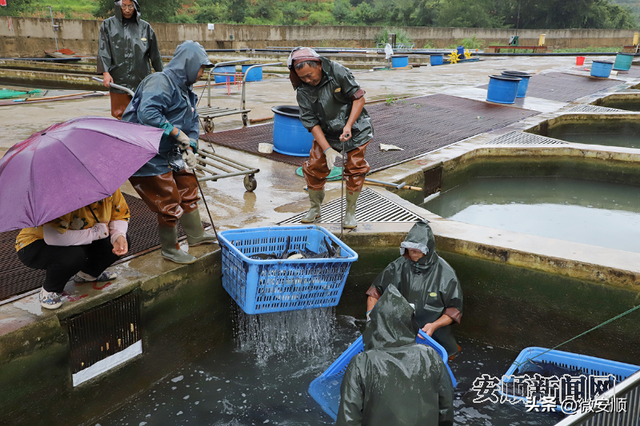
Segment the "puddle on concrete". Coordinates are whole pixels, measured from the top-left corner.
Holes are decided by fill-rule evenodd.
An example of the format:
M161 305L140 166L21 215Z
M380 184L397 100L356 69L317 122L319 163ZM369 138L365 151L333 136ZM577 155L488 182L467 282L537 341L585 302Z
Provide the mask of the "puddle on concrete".
M552 128L549 128L547 136L571 142L609 146L614 146L630 148L640 148L640 123L628 121L608 120L603 122L594 122L564 123Z
M589 244L640 253L640 187L613 183L561 178L474 178L440 195L423 206L434 213L446 218L467 223Z
M331 308L250 317L241 313L236 319L236 340L210 351L188 365L177 369L156 385L119 409L94 424L146 426L187 424L194 425L331 425L333 421L307 393L310 382L318 376L360 335L365 322L346 315L336 316ZM504 375L517 353L488 346L466 339L459 339L463 352L451 365L459 384L456 390L454 403L456 424L475 426L500 425L553 425L564 416L556 413L527 413L524 407L507 404L473 403L476 394L470 390L474 380L482 374L497 376Z

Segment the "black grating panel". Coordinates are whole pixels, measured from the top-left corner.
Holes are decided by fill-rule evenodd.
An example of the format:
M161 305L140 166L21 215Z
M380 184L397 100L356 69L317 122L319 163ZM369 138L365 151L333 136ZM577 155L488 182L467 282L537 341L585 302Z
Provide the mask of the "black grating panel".
M623 83L623 81L610 78L597 78L586 75L580 75L557 72L533 75L529 81L526 96L563 102L569 102L577 99L617 85ZM488 88L488 84L477 86L480 88Z
M500 105L441 94L399 100L392 105L378 104L366 106L373 123L375 134L373 139L367 148L366 158L371 168L371 173L396 165L478 134L506 126L539 113L535 111ZM258 152L258 143L273 143L273 124L268 124L201 135L201 139L232 148L249 152L278 161L300 166L306 161L306 157L293 157L277 153L263 154ZM404 150L383 152L379 148L380 143L396 145Z
M141 339L142 335L140 327L140 299L138 293L131 293L126 295L64 321L68 332L70 345L70 366L73 374L85 369L110 356L125 349Z
M423 195L425 198L440 191L441 187L442 174L443 166L439 166L434 168L424 171L424 180L425 182L423 190Z

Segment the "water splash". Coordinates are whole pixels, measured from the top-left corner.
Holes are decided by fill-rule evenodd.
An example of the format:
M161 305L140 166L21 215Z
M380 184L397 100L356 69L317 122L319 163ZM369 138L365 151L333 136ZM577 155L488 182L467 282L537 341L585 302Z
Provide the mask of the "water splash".
M334 308L317 308L311 309L254 315L245 314L241 309L235 309L234 316L234 336L240 352L254 352L258 364L264 365L273 356L287 354L294 352L306 356L312 356L323 351L327 344L334 340L336 322Z

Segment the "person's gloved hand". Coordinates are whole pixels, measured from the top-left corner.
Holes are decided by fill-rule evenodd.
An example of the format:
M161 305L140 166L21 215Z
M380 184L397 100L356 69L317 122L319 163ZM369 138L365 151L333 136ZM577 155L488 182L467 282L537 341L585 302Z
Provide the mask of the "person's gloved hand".
M178 147L179 147L181 151L187 150L190 146L190 142L191 142L190 138L183 132L180 129L179 132L175 137L177 141Z
M109 231L108 224L104 223L97 223L91 228L91 232L92 238L93 241L101 239L106 238L109 236Z
M324 155L325 155L328 168L331 170L334 168L336 160L338 157L342 158L342 156L339 152L334 149L330 147L324 151Z
M188 149L182 153L182 157L185 163L187 168L191 170L194 170L197 164L197 161L196 157L193 152L189 149Z

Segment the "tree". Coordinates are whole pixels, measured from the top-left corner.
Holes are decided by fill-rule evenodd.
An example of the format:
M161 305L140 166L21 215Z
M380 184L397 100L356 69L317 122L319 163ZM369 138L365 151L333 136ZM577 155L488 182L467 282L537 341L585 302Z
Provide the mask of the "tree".
M25 15L27 16L35 10L35 1L31 0L11 0L7 2L7 6L0 7L0 16L12 16L16 17Z
M447 27L463 27L486 28L499 28L504 26L504 17L497 14L495 0L477 0L473 1L465 0L443 0L440 4L438 11L437 20L438 26Z

